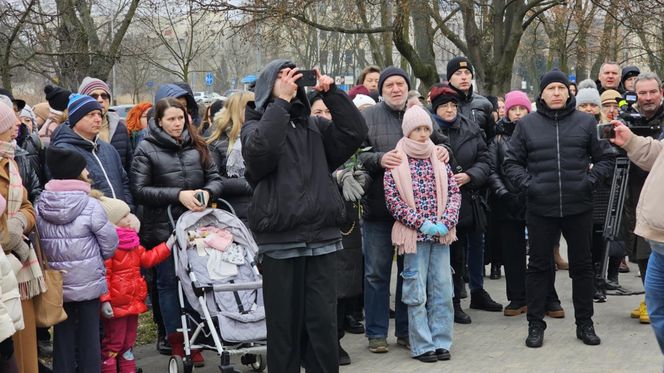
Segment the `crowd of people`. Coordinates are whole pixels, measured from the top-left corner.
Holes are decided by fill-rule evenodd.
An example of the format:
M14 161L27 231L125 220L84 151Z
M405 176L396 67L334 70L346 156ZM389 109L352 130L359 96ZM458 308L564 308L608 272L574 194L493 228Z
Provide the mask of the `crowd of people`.
M51 356L53 372L135 372L134 346L140 314L151 308L158 329L157 348L163 355L185 355L177 283L171 250L169 210L176 219L187 211L202 211L222 197L250 229L257 243L266 313L268 369L277 372L332 372L352 361L340 342L346 332L366 335L371 353L387 353L390 318L395 318L396 344L410 350L412 358L428 363L450 359L454 325L473 323L461 304L468 297L470 308L516 317L527 314L527 347L542 347L547 317L566 317L555 287L556 271L570 271L577 338L587 345L601 344L592 322L594 301L604 301L607 289L620 292L619 272L629 270L625 257L638 264L647 297L630 315L652 325L664 352L664 233L658 188L664 177L662 144L664 113L662 81L654 74L608 62L602 65L597 81L570 82L566 74L556 69L543 74L535 98L515 89L501 97L484 97L475 90L473 62L462 56L449 60L444 81L433 85L425 96L418 91L402 68L369 66L362 71L356 85L346 93L318 71L314 88L298 84L302 74L291 60L274 60L264 67L253 87L201 108L186 83L162 84L152 102L136 103L123 120L111 108L111 91L105 81L87 76L75 92L55 86L44 87L45 102L30 106L7 90L0 89L0 244L0 371L30 373L43 369L40 357ZM618 238L608 242L602 235L616 159L624 155L632 161L622 230ZM43 326L37 300L47 292L46 269L61 272L65 319ZM496 280L505 274L507 305L501 305L484 288L485 277ZM636 134L618 118L629 109L649 131ZM609 141L598 138L597 125L610 122L615 136ZM197 367L205 364L201 351L193 350L190 358ZM607 281L602 280L604 249L609 250ZM567 242L569 264L560 255L561 237ZM394 261L397 267L396 290L390 287ZM623 103L633 93L637 102Z

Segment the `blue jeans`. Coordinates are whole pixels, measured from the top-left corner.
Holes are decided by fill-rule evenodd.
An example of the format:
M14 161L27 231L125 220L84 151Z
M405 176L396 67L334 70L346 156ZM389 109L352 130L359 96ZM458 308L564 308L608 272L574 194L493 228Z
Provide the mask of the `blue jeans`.
M644 285L645 289L646 304L652 327L661 350L664 354L664 254L664 243L661 242L649 241L652 251L649 258Z
M408 307L409 334L412 356L417 356L427 352L442 348L449 350L452 342L454 312L452 299L453 295L453 286L449 246L434 242L417 242L417 253L404 255L404 269L401 275L403 279L403 301Z
M389 324L389 291L392 265L394 254L394 248L391 241L392 222L385 222L363 221L362 229L363 241L363 248L365 260L365 277L364 296L366 336L371 339L387 337ZM399 337L408 337L408 322L407 309L401 300L402 278L398 275L396 294L396 315L395 322L396 326L395 335ZM397 261L399 275L403 267L403 258L399 257Z
M164 325L167 335L176 332L178 328L182 328L180 317L180 307L178 297L177 283L174 265L173 256L170 257L156 266L157 280L157 288L159 296L159 304L161 311Z

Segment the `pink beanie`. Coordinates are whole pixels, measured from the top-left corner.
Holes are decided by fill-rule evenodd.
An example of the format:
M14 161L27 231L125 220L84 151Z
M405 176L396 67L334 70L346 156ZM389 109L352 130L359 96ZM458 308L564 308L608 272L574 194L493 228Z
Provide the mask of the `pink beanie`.
M102 90L106 92L110 96L111 94L109 86L103 81L99 79L90 77L85 77L82 82L78 89L78 93L82 95L90 95L93 91L98 90Z
M18 120L13 109L8 106L4 103L0 101L0 133L3 133L9 130L12 126L18 122Z
M431 130L433 130L433 123L431 115L422 107L419 105L415 105L405 111L402 123L402 129L404 136L408 137L410 133L418 127L423 126L427 126Z
M510 92L506 94L505 99L505 112L507 113L512 107L520 105L526 108L529 114L531 110L531 103L526 93L516 90Z

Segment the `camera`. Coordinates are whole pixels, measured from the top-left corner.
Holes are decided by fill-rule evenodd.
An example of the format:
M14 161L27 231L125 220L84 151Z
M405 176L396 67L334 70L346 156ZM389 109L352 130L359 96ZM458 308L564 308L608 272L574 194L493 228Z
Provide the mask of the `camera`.
M635 109L634 105L637 101L638 95L634 92L628 91L624 93L622 98L618 100L619 112L618 119L631 129L636 134L640 136L656 136L659 132L659 126L654 124L649 126L647 119Z

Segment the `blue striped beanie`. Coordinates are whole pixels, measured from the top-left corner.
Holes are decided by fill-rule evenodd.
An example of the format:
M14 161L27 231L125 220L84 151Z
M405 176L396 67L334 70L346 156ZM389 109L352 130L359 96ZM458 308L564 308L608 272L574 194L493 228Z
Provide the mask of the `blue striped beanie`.
M68 111L69 125L73 128L76 124L81 119L89 113L95 110L103 111L101 105L95 99L90 96L74 93L69 96Z

